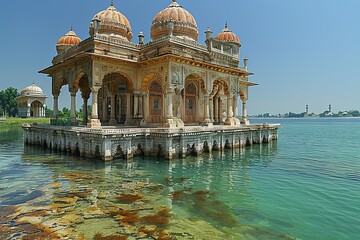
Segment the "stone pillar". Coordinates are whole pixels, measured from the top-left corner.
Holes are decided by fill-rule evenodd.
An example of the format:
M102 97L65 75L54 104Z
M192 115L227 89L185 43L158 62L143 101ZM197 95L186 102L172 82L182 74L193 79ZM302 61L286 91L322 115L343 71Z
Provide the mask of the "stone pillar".
M92 98L92 113L90 123L89 123L86 125L90 128L101 128L101 123L99 119L98 118L98 92L100 88L99 86L93 86L92 88L91 86Z
M204 123L207 124L211 122L210 118L209 105L209 94L205 94L204 97Z
M174 127L173 114L173 97L174 89L172 89L171 87L167 89L166 100L166 126L170 127Z
M107 121L108 106L107 103L107 97L103 96L102 101L102 119L103 121Z
M27 118L29 118L31 117L31 104L29 103L27 103L27 116L26 114Z
M117 123L115 114L116 112L115 105L116 107L116 101L115 103L116 99L115 100L116 95L115 94L111 94L111 112L110 117L109 124L113 125Z
M233 113L232 104L232 100L233 100L231 96L228 96L227 101L227 118L225 122L226 125L233 125L232 123Z
M167 100L167 119L172 119L173 117L173 95L172 97L174 90L170 88L169 88L167 92L167 96L166 94Z
M220 96L218 99L219 103L218 101L218 115L219 121L221 124L222 120L222 100Z
M140 118L143 118L144 114L143 115L144 111L143 103L144 101L144 94L140 94L138 97L138 114Z
M147 120L148 122L149 114L149 110L150 106L149 105L149 101L148 94L144 92L143 99L143 117L144 119L142 123L144 125L146 125Z
M118 98L118 113L119 111L118 122L122 121L121 120L122 114L122 95L119 95Z
M249 122L247 118L246 104L246 100L243 99L242 102L242 119L241 123L247 125L249 124Z
M238 97L236 96L234 96L233 103L233 108L234 118L238 119L238 101L237 103Z
M88 103L88 99L87 97L83 97L83 125L87 125L88 121L88 115L87 117L88 113L87 108Z
M134 102L134 106L132 107L134 107L133 112L134 110L134 118L137 118L139 114L139 107L138 109L139 104L138 106L139 98L138 99L139 95L138 93L134 93L134 97L133 98Z
M53 94L53 118L58 118L59 114L58 104L58 100L59 94Z
M78 125L77 121L76 112L76 93L72 92L70 93L71 97L71 116L70 114L71 118L71 125L76 126Z
M219 111L219 99L216 95L214 101L214 121L216 122L220 122L219 119L219 113L218 115Z
M131 113L131 94L129 93L127 93L127 102L126 107L127 105L126 114L126 124L131 124L131 118L132 120Z
M210 118L210 121L213 122L214 122L214 107L213 98L210 98L209 101Z
M238 115L238 105L237 101L238 97L239 96L235 95L234 96L232 99L233 106L232 104L233 112L233 124L236 125L240 125L240 121Z

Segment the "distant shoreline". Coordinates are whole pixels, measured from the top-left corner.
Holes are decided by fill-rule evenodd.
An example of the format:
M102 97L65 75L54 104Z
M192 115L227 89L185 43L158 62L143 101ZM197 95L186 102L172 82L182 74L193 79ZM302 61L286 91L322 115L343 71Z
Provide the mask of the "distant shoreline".
M248 117L248 119L355 119L353 118L357 119L360 118L360 117L356 117L350 116L352 117Z

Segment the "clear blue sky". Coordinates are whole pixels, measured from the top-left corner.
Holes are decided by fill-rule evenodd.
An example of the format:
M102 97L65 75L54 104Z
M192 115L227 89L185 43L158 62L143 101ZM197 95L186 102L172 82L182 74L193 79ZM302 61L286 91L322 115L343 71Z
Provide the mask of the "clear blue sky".
M248 104L248 114L255 114L269 112L274 114L289 112L302 112L308 103L311 112L321 112L327 109L328 104L332 104L335 112L341 110L360 109L360 0L303 0L299 1L283 0L178 0L178 2L194 16L198 25L200 36L199 42L204 43L204 32L209 25L215 35L221 31L226 20L231 28L240 38L242 43L241 57L249 56L249 70L256 74L249 80L261 84L250 89ZM55 47L57 40L67 32L72 24L78 36L82 39L88 38L88 29L90 21L96 13L109 7L110 0L63 0L59 1L39 0L1 1L2 17L0 47L0 90L12 86L20 90L34 82L42 88L49 97L47 103L52 109L51 86L51 78L37 73L41 69L50 66L52 58L56 54ZM148 38L152 19L161 10L170 4L171 0L114 0L115 7L127 17L130 21L134 35L133 41L137 41L137 35L141 29ZM67 91L62 88L61 106L68 106L69 97Z

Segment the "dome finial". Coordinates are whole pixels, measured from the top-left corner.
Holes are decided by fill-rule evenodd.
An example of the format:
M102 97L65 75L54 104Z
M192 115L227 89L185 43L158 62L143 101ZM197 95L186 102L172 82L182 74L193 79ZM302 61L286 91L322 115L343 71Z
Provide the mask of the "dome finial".
M176 0L171 0L174 2L176 2Z
M73 26L71 24L70 28L70 31L73 31Z
M226 21L225 26L226 30L228 27L228 22Z
M114 6L114 1L111 1L110 6Z

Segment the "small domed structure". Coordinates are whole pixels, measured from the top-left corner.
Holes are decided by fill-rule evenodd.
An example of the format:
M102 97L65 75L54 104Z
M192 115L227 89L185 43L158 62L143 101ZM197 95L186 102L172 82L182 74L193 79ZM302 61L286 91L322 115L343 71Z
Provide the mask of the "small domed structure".
M128 41L132 41L131 40L133 36L131 26L129 20L121 13L115 8L113 2L111 2L110 7L105 10L98 13L93 17L92 21L96 20L100 20L100 25L98 31L99 34L103 34L110 35L122 38L123 39Z
M227 23L226 22L225 27L215 38L216 40L220 40L220 41L236 43L236 44L240 45L240 40L237 35L232 32L228 27Z
M58 54L59 54L76 45L80 43L81 41L81 40L76 34L73 30L73 28L71 27L69 32L59 39L56 45L56 49Z
M43 90L39 87L33 83L33 84L23 89L19 97L17 97L18 115L18 116L23 118L32 117L45 117L46 99L47 97L43 94Z
M155 40L162 37L171 35L178 36L182 36L197 41L199 36L196 22L193 16L186 10L175 1L177 0L173 0L173 1L169 6L158 13L153 20L151 28L151 39ZM171 21L173 24L173 29L170 29L169 24Z

